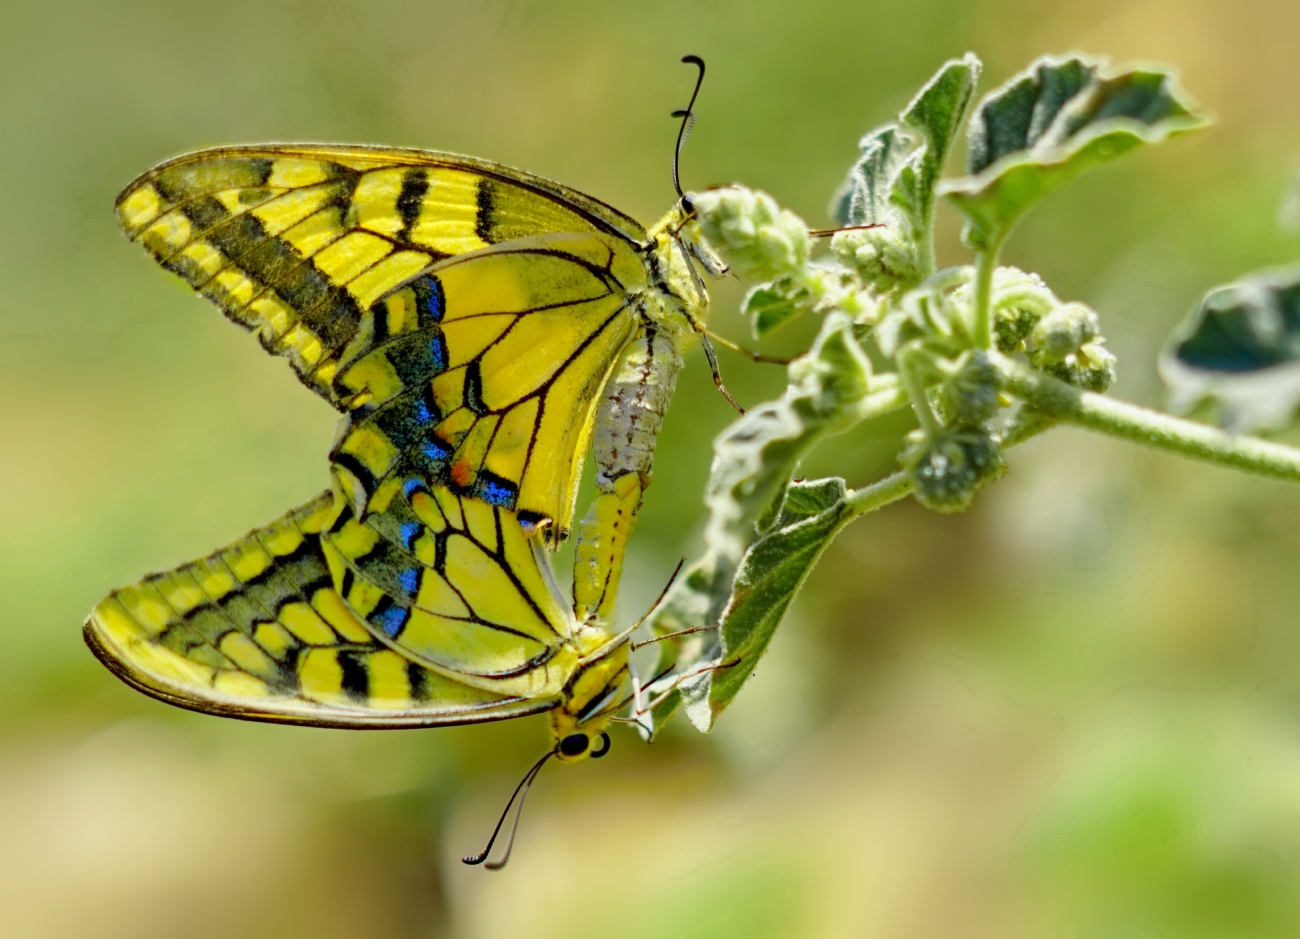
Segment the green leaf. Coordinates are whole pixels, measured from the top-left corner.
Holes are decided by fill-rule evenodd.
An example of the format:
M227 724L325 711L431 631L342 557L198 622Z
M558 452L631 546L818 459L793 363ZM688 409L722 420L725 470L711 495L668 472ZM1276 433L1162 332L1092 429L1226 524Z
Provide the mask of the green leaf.
M681 692L687 716L700 730L707 731L749 678L793 600L829 544L852 515L844 497L846 490L843 480L836 478L790 484L776 524L747 550L736 573L729 602L722 615L718 636L719 644L710 668L683 684Z
M1169 388L1173 411L1187 411L1207 399L1218 403L1220 423L1232 431L1280 430L1293 422L1300 404L1300 266L1286 270L1257 273L1209 292L1192 318L1177 330L1160 358L1160 372Z
M1205 126L1207 121L1181 91L1171 73L1150 69L1133 69L1103 74L1099 64L1078 56L1064 59L1044 58L983 99L971 123L967 177L941 184L940 191L967 219L964 241L978 251L998 245L1024 213L1046 195L1086 169L1108 161L1140 146Z
M910 172L901 174L895 204L904 211L916 234L928 232L933 211L934 191L948 156L967 114L981 70L981 63L977 57L968 52L963 58L947 61L900 115L900 121L906 127L918 132L926 143L907 168Z
M916 143L894 123L874 130L860 139L859 144L861 155L833 199L832 216L841 225L867 225L885 221L890 208L890 192L898 169Z
M797 284L793 278L785 277L773 282L759 285L749 291L742 302L742 312L750 318L754 338L760 338L793 318L811 306L811 297L808 291Z
M905 244L912 260L892 266L916 272L914 283L934 269L931 239L936 182L967 113L980 72L980 61L970 53L961 59L947 61L899 115L899 123L886 125L864 136L859 143L862 154L832 202L832 213L841 225L885 225L894 241Z
M830 313L809 353L792 363L788 388L779 399L760 405L731 424L714 443L715 456L705 500L710 512L704 556L676 583L656 612L651 628L657 635L721 622L724 610L733 603L732 582L754 542L823 508L814 502L815 487L791 486L790 479L800 460L821 440L874 415L906 406L905 397L893 390L870 394L871 374L868 360L854 337L852 320L844 313ZM723 642L719 632L705 632L677 641L677 674L718 664ZM702 731L711 728L713 719L697 708L687 712ZM799 494L790 498L786 488Z

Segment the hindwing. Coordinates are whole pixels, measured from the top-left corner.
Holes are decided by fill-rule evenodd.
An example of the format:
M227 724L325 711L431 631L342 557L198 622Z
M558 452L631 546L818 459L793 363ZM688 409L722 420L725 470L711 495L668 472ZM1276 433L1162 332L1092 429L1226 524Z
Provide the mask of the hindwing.
M554 581L542 549L510 512L478 500L461 498L442 486L427 487L419 479L393 480L376 493L375 510L360 520L346 504L321 538L335 588L375 637L415 661L466 682L532 696L558 692L576 665L572 647L564 641L574 635L577 626Z
M552 709L559 698L506 693L460 681L446 670L430 669L377 639L368 624L357 617L335 589L321 542L321 532L338 517L342 506L329 491L268 526L258 529L213 555L113 592L96 606L85 626L85 639L99 659L127 683L162 701L207 713L257 720L358 728L415 727L499 720Z
M511 168L472 158L434 152L377 147L313 145L269 145L212 149L174 158L138 177L118 196L117 213L128 235L240 325L256 333L265 349L287 358L303 382L342 410L332 384L342 355L354 345L364 313L376 299L436 261L546 232L600 233L633 245L647 237L640 224L587 195Z

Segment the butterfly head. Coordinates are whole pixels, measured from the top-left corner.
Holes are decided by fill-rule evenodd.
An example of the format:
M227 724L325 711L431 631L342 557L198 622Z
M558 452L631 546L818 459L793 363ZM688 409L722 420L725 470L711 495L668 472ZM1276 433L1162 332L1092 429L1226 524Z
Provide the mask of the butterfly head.
M555 756L560 762L571 763L604 756L609 751L610 741L605 729L611 719L622 706L625 686L629 673L628 664L629 644L624 636L612 640L602 631L594 627L588 627L593 648L581 660L573 676L565 687L561 705L551 712L551 727Z

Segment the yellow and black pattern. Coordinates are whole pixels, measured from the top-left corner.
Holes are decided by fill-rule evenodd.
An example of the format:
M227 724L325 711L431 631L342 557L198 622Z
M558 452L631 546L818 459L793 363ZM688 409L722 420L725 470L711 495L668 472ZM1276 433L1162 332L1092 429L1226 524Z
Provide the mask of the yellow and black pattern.
M480 250L499 243L547 232L603 233L635 245L647 237L638 223L589 196L507 167L467 157L394 148L270 145L208 150L167 161L133 181L118 198L117 213L128 235L220 308L229 318L255 333L268 351L287 357L303 381L342 410L332 386L342 358L365 350L367 338L358 335L364 313L378 298L438 260Z
M268 526L203 559L115 591L97 605L85 625L85 639L102 662L132 686L169 703L214 714L250 719L361 728L426 726L496 720L549 710L560 702L557 696L529 698L478 688L416 662L377 639L368 625L357 617L336 591L321 545L321 531L338 517L337 499L327 492Z
M577 629L538 545L509 511L412 478L384 483L372 501L374 510L360 520L346 504L321 538L335 589L377 638L431 668L492 690L536 696L559 690L574 664L568 642Z
M352 409L330 458L357 513L372 511L371 497L387 480L416 478L515 512L527 527L544 527L552 543L568 535L575 491L603 387L641 322L630 298L646 288L645 269L639 255L625 243L606 235L551 234L513 241L493 250L442 262L373 306L365 331L372 339L370 352L345 362L335 382L336 395Z

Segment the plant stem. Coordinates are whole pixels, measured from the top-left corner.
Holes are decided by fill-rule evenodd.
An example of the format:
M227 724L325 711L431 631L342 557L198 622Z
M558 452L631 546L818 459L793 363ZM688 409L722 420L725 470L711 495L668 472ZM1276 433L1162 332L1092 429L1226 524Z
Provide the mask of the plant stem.
M1007 390L1050 417L1156 448L1269 477L1300 482L1300 449L1272 443L1249 436L1230 434L1214 428L1078 389L1053 377L1044 375L1013 359L991 352L989 357L1001 375Z
M903 498L913 490L913 483L909 473L900 471L859 489L851 490L845 495L845 502L850 506L846 521L875 510Z
M992 281L1000 248L1000 241L989 244L986 250L978 252L976 256L973 309L972 339L977 348L988 349L992 348L992 326L991 295Z
M941 424L931 408L927 395L927 387L922 371L927 364L924 354L915 348L904 347L899 353L897 358L901 383L909 398L921 428L928 438L934 438L941 429Z

